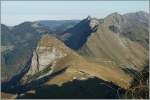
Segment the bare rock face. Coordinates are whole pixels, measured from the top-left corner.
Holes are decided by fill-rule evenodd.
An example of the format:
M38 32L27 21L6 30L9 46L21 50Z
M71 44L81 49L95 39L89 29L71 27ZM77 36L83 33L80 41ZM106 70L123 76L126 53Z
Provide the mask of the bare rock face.
M39 47L38 49L33 52L33 56L32 61L31 70L26 74L31 75L33 75L38 72L43 71L41 70L45 69L46 66L53 65L54 61L57 59L59 59L65 56L65 54L64 54L55 48L52 48L52 49L48 47ZM43 52L44 51L46 52Z
M23 78L24 79L26 80L24 81L29 81L29 82L43 77L51 74L55 71L53 70L59 70L64 68L62 67L57 68L55 65L56 65L57 61L63 58L69 54L70 52L69 53L69 48L65 47L63 43L62 43L58 40L55 38L51 36L45 35L45 37L44 35L38 44L36 49L33 53L33 55L30 67L28 71Z
M89 23L90 29L93 30L99 23L98 19L94 18L93 18L90 16L89 16L86 18Z
M145 23L147 19L146 18L144 13L144 15L136 13L131 14L127 15L121 15L117 13L113 13L104 18L104 22L98 25L96 32L91 33L86 42L83 46L79 51L79 53L85 56L89 56L94 58L94 57L98 58L105 59L104 61L110 61L116 64L114 65L117 66L125 68L130 68L136 70L142 70L147 63L148 59L148 48L147 50L148 44L148 34L148 27L146 27ZM136 19L139 18L138 20Z

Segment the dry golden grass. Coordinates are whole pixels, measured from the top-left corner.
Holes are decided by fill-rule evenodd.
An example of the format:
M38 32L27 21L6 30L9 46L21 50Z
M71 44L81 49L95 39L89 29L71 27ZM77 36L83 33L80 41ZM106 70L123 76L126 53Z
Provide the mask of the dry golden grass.
M78 75L82 77L82 75L78 73L81 72L88 74L89 76L96 77L102 79L106 81L112 82L117 85L122 87L123 88L129 88L131 84L130 84L132 80L132 78L128 75L124 73L121 69L113 67L103 66L97 63L88 61L86 60L82 57L76 54L71 54L58 61L55 67L59 69L59 67L66 66L68 67L67 71L64 73L55 77L47 83L56 83L61 84L73 79L73 77L78 77Z
M79 79L82 78L82 77L87 79L91 77L92 76L88 76L87 74L80 72L73 68L68 68L65 72L58 75L54 77L45 84L51 84L49 85L56 84L60 86L63 84L69 82L67 81L71 81L75 79Z
M12 100L16 98L17 96L17 94L13 94L1 92L1 99L3 100L12 99Z
M102 66L98 64L92 63L87 63L85 66L80 68L80 70L89 74L93 76L95 76L102 79L106 81L112 82L119 86L123 88L129 88L131 84L132 78L128 75L126 74L121 70L117 68L111 68L106 66Z

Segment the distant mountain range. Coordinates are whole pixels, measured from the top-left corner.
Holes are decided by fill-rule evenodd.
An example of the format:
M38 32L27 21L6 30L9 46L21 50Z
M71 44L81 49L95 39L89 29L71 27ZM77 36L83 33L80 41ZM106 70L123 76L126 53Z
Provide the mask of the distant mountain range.
M19 94L17 98L27 98L31 96L27 94L31 91L34 91L33 98L44 96L41 91L43 90L51 92L53 91L49 90L44 86L49 86L56 85L63 88L64 84L68 84L77 80L82 82L83 81L98 78L100 83L106 83L101 85L97 85L92 89L83 85L75 87L72 91L84 91L83 94L75 94L74 98L81 97L86 94L86 90L93 98L107 98L108 95L112 95L112 91L110 88L102 90L105 93L97 95L93 90L97 88L101 89L107 86L113 88L116 94L118 94L118 89L126 90L130 88L134 83L135 78L140 77L139 75L148 65L149 58L148 56L149 34L148 25L149 21L149 17L148 13L140 11L141 12L130 13L122 15L117 13L113 13L109 15L102 19L93 18L89 16L81 21L77 20L56 21L48 20L32 22L25 22L16 26L10 28L5 25L1 24L2 36L2 91L6 92L10 92L12 91ZM113 94L113 98L119 98L119 97ZM62 88L61 92L64 92ZM19 95L23 93L23 96ZM64 95L66 99L66 94Z
M40 21L35 21L38 23L44 26L45 27L46 27L50 30L55 34L57 34L61 33L66 30L73 27L75 25L81 21L79 20L42 20Z

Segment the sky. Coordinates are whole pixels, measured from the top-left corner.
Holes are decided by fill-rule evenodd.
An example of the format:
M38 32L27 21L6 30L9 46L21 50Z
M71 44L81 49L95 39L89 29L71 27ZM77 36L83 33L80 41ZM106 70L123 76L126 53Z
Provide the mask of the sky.
M79 19L83 19L87 17L89 15L93 17L99 18L103 18L109 14L114 13L112 12L117 12L121 14L123 14L131 12L144 11L148 12L149 10L149 1L1 1L1 23L11 26L19 24L22 22L27 21L46 20L66 20Z

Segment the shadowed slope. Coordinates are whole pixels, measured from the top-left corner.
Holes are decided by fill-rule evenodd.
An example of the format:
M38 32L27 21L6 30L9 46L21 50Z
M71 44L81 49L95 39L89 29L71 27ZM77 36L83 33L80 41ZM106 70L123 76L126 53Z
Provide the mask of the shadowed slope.
M101 80L97 78L89 78L91 79L83 80L74 80L71 82L64 83L62 86L52 85L44 85L37 89L31 91L33 91L32 93L30 92L23 94L25 95L19 96L17 97L19 98L25 98L40 99L40 98L44 99L48 98L55 99L75 99L83 98L81 99L98 98L112 98L120 98L121 94L125 91L124 90L108 82Z

